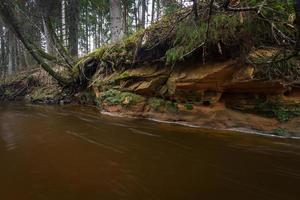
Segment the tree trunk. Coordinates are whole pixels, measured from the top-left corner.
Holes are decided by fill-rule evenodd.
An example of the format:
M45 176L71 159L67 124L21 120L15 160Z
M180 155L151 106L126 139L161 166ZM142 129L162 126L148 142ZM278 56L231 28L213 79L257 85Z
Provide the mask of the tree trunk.
M11 28L10 29L18 39L22 42L24 46L41 67L46 71L55 79L62 85L66 85L70 83L67 79L63 77L59 74L54 71L43 59L37 52L38 51L39 51L33 43L27 38L29 37L24 37L24 33L22 33L21 28L18 26L22 23L19 22L14 14L14 12L7 1L8 0L1 0L0 3L0 15L7 27Z
M8 75L12 75L14 66L14 60L15 62L14 57L14 36L12 32L10 30L8 33L8 47L9 45L8 52L8 66L7 71Z
M160 0L157 0L157 3L156 8L157 14L156 19L158 20L160 17Z
M128 8L126 4L123 4L123 24L124 28L123 26L124 34L124 35L128 35Z
M62 57L62 58L66 63L69 69L73 68L72 67L72 60L68 53L62 45L57 36L53 27L50 19L49 16L45 18L44 19L44 23L47 28L48 32L48 35L50 40L50 44L53 46L52 49L57 51L58 55Z
M136 1L134 1L134 18L135 24L135 28L137 31L139 27L137 26L139 26L138 15L138 4L137 6Z
M146 11L147 7L146 4L146 0L141 0L141 6L142 8L141 12L142 10L141 15L141 19L140 28L145 28L146 22Z
M28 56L26 49L23 49L23 53L22 51L23 55L23 56L25 68L29 68L31 66Z
M0 60L1 59L0 63L2 76L4 77L5 76L6 68L5 56L6 54L5 47L6 43L5 42L5 37L4 39L5 35L4 32L3 27L4 26L0 25L0 33L1 41L0 39L1 45L1 56Z
M198 20L199 17L198 12L198 1L197 0L193 0L193 8L195 19L196 20Z
M88 14L89 16L88 9L89 11L88 3L86 4L85 17L85 36L86 46L85 48L86 52L84 53L89 53L89 45L90 47L89 40L89 19Z
M15 39L14 44L14 65L13 72L17 72L18 69L19 71L19 56L18 43L18 39L17 41L16 37L14 37L14 41Z
M99 41L99 47L102 45L103 41L103 35L102 37L103 31L103 25L102 27L103 23L103 13L101 10L100 15L100 24L99 22L98 27Z
M152 4L151 17L151 25L154 21L155 13L155 2L157 1L153 0L152 0Z
M94 48L99 48L99 44L98 46L99 42L99 33L98 35L99 31L98 29L99 27L98 28L99 20L99 16L97 13L96 18L96 23L94 25Z
M78 58L78 33L79 15L79 0L68 0L69 2L69 11L68 15L69 19L68 21L69 33L69 38L68 36L69 42L69 51L72 57Z
M119 0L109 0L110 6L110 13L111 31L111 41L113 42L117 42L121 40L123 38L124 34L123 26L121 17L122 15L121 8L121 4Z
M67 35L66 20L66 0L62 0L61 5L62 21L62 30L63 46L65 46L66 48L67 44Z
M300 51L300 0L295 0L295 6L296 20L295 20L297 31L296 51Z
M46 24L46 22L44 18L43 19L43 28L46 42L46 46L47 52L48 53L52 55L53 55L55 51L54 50L53 48L54 44L52 43L51 36L50 32Z

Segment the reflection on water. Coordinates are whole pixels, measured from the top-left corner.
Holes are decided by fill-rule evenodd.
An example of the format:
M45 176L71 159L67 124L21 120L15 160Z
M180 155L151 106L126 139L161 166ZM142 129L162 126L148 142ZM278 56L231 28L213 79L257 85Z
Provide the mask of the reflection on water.
M0 131L2 140L5 142L6 146L6 150L12 150L16 148L17 142L16 144L16 139L17 139L14 133L15 132L12 132L9 128L9 124L7 123L1 123L1 126L2 130Z
M145 120L136 119L116 118L100 115L96 109L77 106L42 106L11 104L9 105L0 105L0 196L4 200L81 200L118 199L240 199L298 200L300 196L300 140L282 139L229 132L221 132L191 128L169 124L162 124Z

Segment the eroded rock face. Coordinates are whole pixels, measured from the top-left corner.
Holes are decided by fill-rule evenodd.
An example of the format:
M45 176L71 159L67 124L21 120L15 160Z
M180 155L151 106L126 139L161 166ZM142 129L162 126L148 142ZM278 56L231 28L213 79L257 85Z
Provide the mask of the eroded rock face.
M138 86L134 88L133 92L135 92L135 93L147 96L155 95L161 88L165 83L168 79L168 77L166 76L161 76L163 75L156 77L151 80L143 81L139 82Z
M251 66L242 64L234 60L229 61L204 65L200 64L180 64L172 68L170 67L146 66L128 70L119 74L114 74L107 77L103 77L102 81L110 84L99 87L93 86L97 97L101 96L103 88L113 88L121 91L139 95L143 97L141 101L135 105L130 104L128 98L123 99L122 105L115 105L111 106L106 103L102 106L109 112L119 112L136 116L156 118L163 120L180 121L185 121L195 125L224 129L240 127L271 132L277 127L298 130L300 125L294 125L289 122L284 126L275 118L266 118L266 116L278 117L284 121L292 117L298 116L298 107L300 117L300 89L292 85L287 85L280 81L272 81L256 80L254 77L255 69ZM284 109L280 110L282 104ZM243 111L238 112L233 110Z
M229 60L229 61L204 65L200 64L191 64L193 65L180 64L173 69L166 67L161 68L157 66L146 65L146 66L128 70L119 74L114 74L101 79L105 84L114 82L114 87L119 87L120 90L127 91L146 96L159 96L176 101L183 102L208 103L210 105L229 98L222 99L223 94L233 94L242 98L247 94L249 94L264 96L272 96L276 95L280 96L283 102L293 101L297 103L299 98L299 91L291 86L286 85L280 81L272 81L254 80L254 68L251 66L243 66L235 60Z

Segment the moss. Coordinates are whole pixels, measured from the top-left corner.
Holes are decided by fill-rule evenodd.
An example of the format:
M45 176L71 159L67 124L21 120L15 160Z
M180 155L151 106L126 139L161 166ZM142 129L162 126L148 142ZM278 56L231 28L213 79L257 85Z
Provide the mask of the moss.
M57 88L49 87L41 87L39 88L35 88L31 94L32 95L30 95L33 101L35 101L47 99L56 99L54 98L58 95L59 91L58 92Z
M86 55L78 60L72 69L72 73L73 77L78 77L80 74L81 68L83 64L84 63L89 59L90 59L91 56L94 56L93 52L91 53Z
M144 34L144 30L140 30L136 32L129 36L124 38L122 42L122 44L127 50L131 50L135 49L137 44L141 38L142 38Z
M99 61L98 66L100 68L104 68L107 73L109 73L121 71L131 66L134 59L134 54L136 50L139 41L142 36L143 32L139 31L132 35L123 39L123 40L117 43L104 45L85 56L80 59L77 63L73 70L73 73L76 74L84 70L80 70L80 67L86 67L81 65L88 59L92 57ZM125 78L126 73L121 74L119 78ZM99 77L94 77L95 80Z
M178 104L176 102L170 101L166 101L166 107L167 111L173 112L177 112L178 110Z
M8 88L4 90L4 95L8 97L10 97L15 93L12 89Z
M149 98L148 103L149 106L156 111L160 111L163 106L164 108L165 103L163 99L155 98Z
M29 75L27 79L27 84L30 86L39 86L40 84L40 83L39 79L32 75Z
M188 103L187 102L184 106L186 110L193 110L193 105Z
M80 99L82 103L95 103L96 96L95 93L94 93L90 91L86 91L81 95L81 99Z
M275 107L274 105L273 111L274 115L279 121L284 122L285 122L294 117L296 117L300 116L300 106L284 106L276 105Z
M285 129L281 128L276 128L278 129L273 130L272 134L278 136L283 136L287 135L287 131Z
M124 80L125 79L129 79L130 78L130 74L126 71L122 73L117 76L114 80L115 81Z
M178 106L176 102L172 102L172 101L165 100L158 98L149 98L148 101L148 105L154 110L160 112L177 112L178 110Z
M271 117L274 117L281 122L285 122L291 119L292 118L300 116L300 105L283 105L275 101L276 102L272 102L262 98L260 98L258 96L256 104L256 108L258 112Z
M116 105L121 105L126 107L129 106L135 105L143 101L144 99L142 96L128 92L122 92L118 90L112 89L109 90L104 92L103 92L99 98L98 99L98 103L100 104L102 103L106 103L111 106Z

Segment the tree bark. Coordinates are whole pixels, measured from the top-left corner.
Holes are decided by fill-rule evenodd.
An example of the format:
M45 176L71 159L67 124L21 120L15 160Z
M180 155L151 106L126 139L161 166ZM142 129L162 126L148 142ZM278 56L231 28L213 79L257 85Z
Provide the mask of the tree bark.
M14 41L15 43L14 38L14 36L12 32L10 30L8 33L8 47L9 45L8 52L8 62L7 73L8 75L12 75L14 66Z
M88 18L89 12L88 14L89 6L87 2L85 9L85 39L86 43L85 50L86 52L84 53L88 53L90 51L89 48L90 44L89 43L89 16Z
M142 6L141 19L140 28L145 28L146 22L146 11L147 7L146 4L146 0L141 0L141 8Z
M69 33L69 38L68 36L69 42L69 51L72 57L78 58L78 33L79 15L79 0L69 0L69 11L68 15L69 19L68 21Z
M69 69L73 68L72 67L72 60L68 53L63 46L59 40L57 35L56 34L51 22L49 15L48 17L44 18L43 21L45 25L47 30L48 30L48 36L50 41L48 41L52 44L53 48L51 49L55 49L57 51L58 55L62 57L62 58L66 63Z
M111 41L113 42L117 42L121 40L123 38L124 34L123 26L121 17L122 15L121 8L121 4L119 0L109 0L110 6L110 13L111 31Z
M225 9L228 8L229 4L230 4L230 0L225 0L223 4L223 6Z
M5 40L4 36L5 38L4 30L3 30L4 28L1 23L0 28L0 33L1 41L0 39L1 45L1 59L0 63L1 67L1 72L3 77L5 76L6 68L5 56L6 54L5 48L6 44Z
M123 25L124 35L128 35L128 6L127 4L123 4Z
M300 51L300 0L295 0L295 6L296 20L295 20L297 31L296 46L296 51Z
M136 1L134 1L134 16L135 24L135 28L137 31L139 27L138 14L138 4L137 6Z
M54 51L53 47L54 43L53 45L50 34L50 31L49 31L44 18L43 19L43 28L46 42L46 46L47 52L48 53L52 55L53 55L55 51Z
M160 17L160 0L156 0L157 2L156 8L157 14L156 19L158 20Z
M103 40L103 34L102 36L103 32L103 20L104 22L103 17L103 10L102 12L101 10L100 14L99 18L100 16L100 21L98 25L98 29L99 39L99 48L101 46L104 41Z
M156 0L152 0L152 4L151 17L151 25L154 21L155 15L155 4Z
M197 0L193 0L193 9L195 18L197 21L199 17L198 12L198 1Z
M67 35L66 20L66 0L62 0L61 3L61 7L62 23L62 32L63 46L65 46L66 48L67 44Z

